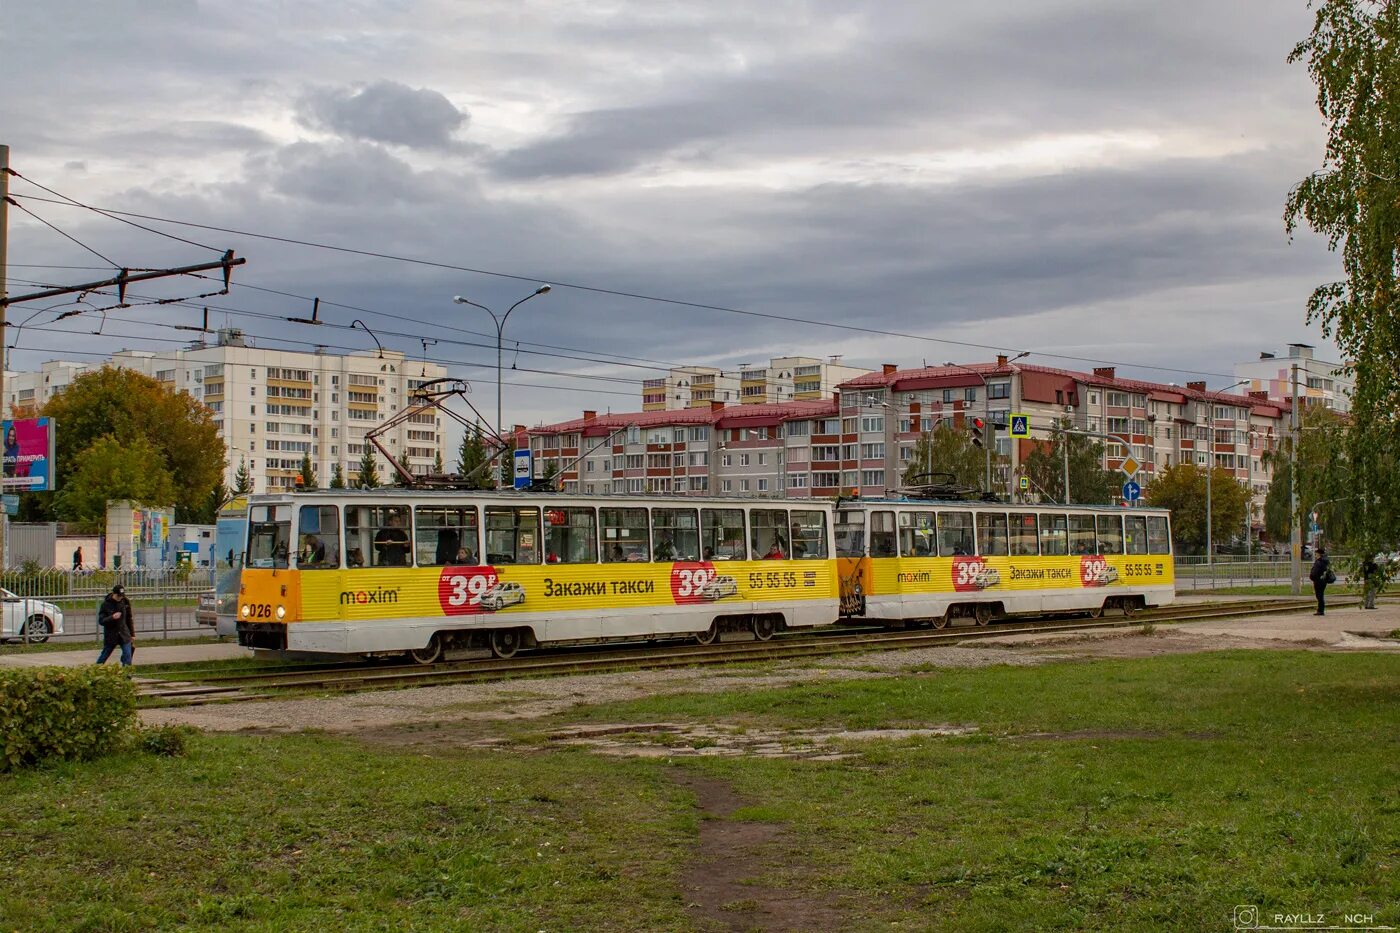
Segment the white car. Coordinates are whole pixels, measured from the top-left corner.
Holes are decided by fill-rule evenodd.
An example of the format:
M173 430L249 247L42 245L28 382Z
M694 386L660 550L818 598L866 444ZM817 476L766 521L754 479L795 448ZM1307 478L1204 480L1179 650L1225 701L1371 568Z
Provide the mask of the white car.
M727 575L719 575L702 586L701 595L704 599L711 600L721 599L728 596L738 596L737 582L733 576Z
M499 582L480 597L480 606L484 609L493 610L499 610L509 606L523 603L525 599L525 592L520 582Z
M1118 578L1117 568L1108 564L1097 572L1092 582L1095 585L1103 586L1116 582Z
M1001 582L999 572L996 568L988 567L984 567L973 576L972 583L979 589L984 589L996 586Z
M0 624L0 640L24 640L27 630L29 641L40 643L46 642L50 635L63 635L63 613L57 606L44 600L22 597L4 589L0 589L0 598L3 602L3 620Z

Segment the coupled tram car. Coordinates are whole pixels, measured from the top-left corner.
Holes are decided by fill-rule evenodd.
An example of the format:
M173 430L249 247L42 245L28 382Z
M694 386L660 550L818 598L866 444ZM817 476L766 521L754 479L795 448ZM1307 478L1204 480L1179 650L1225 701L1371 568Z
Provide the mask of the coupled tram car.
M744 632L762 641L781 631L849 622L893 625L942 624L963 615L981 624L1006 616L1135 608L1171 602L1174 587L1168 515L1160 510L1032 507L987 503L910 500L797 501L711 498L575 496L555 493L391 490L317 490L249 497L246 550L238 582L237 634L240 645L276 652L375 657L407 654L421 663L485 652L504 659L533 646L686 638L707 645L726 632Z

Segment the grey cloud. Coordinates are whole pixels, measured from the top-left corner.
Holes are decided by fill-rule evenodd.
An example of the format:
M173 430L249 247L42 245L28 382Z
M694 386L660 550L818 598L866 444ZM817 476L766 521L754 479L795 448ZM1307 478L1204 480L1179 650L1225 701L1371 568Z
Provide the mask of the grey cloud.
M419 148L446 148L452 144L452 134L467 122L468 115L456 107L440 92L426 88L415 89L394 81L382 80L356 89L324 88L311 91L297 103L296 118L307 127L327 130L345 137Z

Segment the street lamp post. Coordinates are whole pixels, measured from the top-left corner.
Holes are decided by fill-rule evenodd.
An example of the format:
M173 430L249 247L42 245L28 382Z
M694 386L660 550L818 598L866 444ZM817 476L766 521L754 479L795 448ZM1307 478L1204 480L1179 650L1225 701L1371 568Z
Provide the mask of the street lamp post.
M1212 495L1212 479L1214 467L1215 445L1213 419L1214 399L1207 399L1207 418L1208 450L1206 478L1207 479L1206 564L1210 566L1213 562ZM1251 381L1246 379L1239 381L1215 392L1222 393Z
M990 394L988 382L984 374L967 366L955 363L951 361L947 361L943 364L947 367L959 369L977 376L983 384L984 414L984 424L987 430L984 452L985 457L984 492L991 492L991 476L992 450L994 435L994 429L991 425L990 416ZM1007 363L1012 363L1029 355L1029 351L1024 351L1009 359Z
M453 297L455 303L473 306L485 311L490 315L496 327L497 333L497 408L496 434L498 439L503 435L502 379L503 331L507 320L515 308L534 297L551 292L551 286L546 284L538 287L535 291L512 304L506 312L498 318L495 312L486 306L470 300L461 294Z

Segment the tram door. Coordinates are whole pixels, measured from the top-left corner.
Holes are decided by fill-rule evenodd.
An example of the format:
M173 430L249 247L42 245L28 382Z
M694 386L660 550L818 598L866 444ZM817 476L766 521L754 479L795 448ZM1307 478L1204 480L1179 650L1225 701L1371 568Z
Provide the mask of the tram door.
M836 548L840 598L840 612L843 617L864 616L870 576L870 565L867 540L867 512L862 509L842 509L837 511L835 526Z

